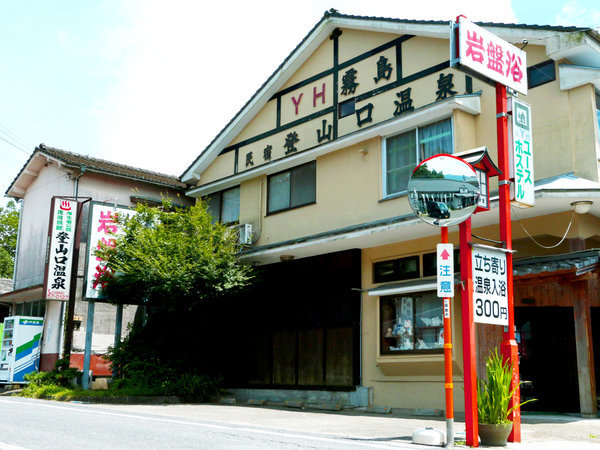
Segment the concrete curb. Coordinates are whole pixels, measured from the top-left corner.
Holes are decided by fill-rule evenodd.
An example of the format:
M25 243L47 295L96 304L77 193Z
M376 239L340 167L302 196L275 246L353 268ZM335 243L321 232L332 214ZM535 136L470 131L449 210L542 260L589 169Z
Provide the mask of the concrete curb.
M111 404L125 404L129 405L140 404L147 404L151 405L164 404L176 404L189 403L180 397L174 396L134 396L112 397L79 396L81 397L75 397L70 400L71 402L86 403ZM47 399L54 400L51 397Z

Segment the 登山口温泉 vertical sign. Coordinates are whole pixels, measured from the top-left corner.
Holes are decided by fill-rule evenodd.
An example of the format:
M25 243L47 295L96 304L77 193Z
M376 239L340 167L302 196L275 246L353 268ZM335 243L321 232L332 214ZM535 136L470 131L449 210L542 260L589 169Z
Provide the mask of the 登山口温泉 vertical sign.
M451 49L451 62L453 66L459 64L491 80L504 85L522 94L527 94L527 68L526 53L517 47L479 26L469 21L463 17L459 17L458 22L453 26L459 28L456 37L453 32L450 38L454 40ZM458 44L458 52L455 51Z
M58 198L52 198L52 211L50 229L50 244L48 248L47 261L47 268L45 276L44 291L45 298L49 300L57 300L68 301L69 297L71 280L71 273L74 255L74 244L76 228L77 212L77 202L70 200Z

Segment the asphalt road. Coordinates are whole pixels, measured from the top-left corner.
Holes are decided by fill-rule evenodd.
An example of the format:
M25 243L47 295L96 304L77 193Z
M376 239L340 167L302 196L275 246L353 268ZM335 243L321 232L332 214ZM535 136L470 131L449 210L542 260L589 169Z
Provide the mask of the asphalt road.
M382 440L356 436L346 437L333 434L304 431L294 431L289 429L248 424L242 425L226 421L204 420L196 416L184 418L168 414L168 410L179 405L162 406L161 415L142 412L121 404L116 407L35 400L14 397L8 398L0 398L0 449L84 449L156 449L160 448L195 449L306 449L321 448L344 449L381 448L415 448L412 444L403 441L395 442L386 438ZM259 410L246 408L245 414Z
M445 431L444 418L419 418L406 414L379 415L356 411L330 412L310 410L291 410L286 408L212 404L140 405L102 405L69 403L0 396L0 449L124 449L186 448L203 449L347 449L381 448L386 449L440 449L411 443L412 430L429 426ZM522 443L509 443L508 448L514 450L600 450L600 418L588 419L566 415L528 415L523 417ZM464 433L464 422L458 420L455 424L456 434ZM457 444L456 448L468 448Z

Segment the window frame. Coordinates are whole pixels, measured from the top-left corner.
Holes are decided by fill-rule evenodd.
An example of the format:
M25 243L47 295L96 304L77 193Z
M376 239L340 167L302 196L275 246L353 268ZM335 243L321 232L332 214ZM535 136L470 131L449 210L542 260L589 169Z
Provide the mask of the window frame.
M41 299L37 300L32 300L14 303L14 307L11 312L11 315L16 316L45 317L46 305L46 300ZM37 314L33 314L33 312L37 312Z
M412 355L437 354L443 354L444 351L443 342L440 342L440 333L443 333L443 299L437 297L436 291L424 291L418 292L385 296L380 297L379 302L379 355L389 357L389 356ZM384 311L387 309L384 302L408 299L412 299L412 315L411 320L412 336L412 348L408 349L391 350L390 340L395 339L398 344L401 337L392 335L396 326L388 327L384 318ZM416 327L417 317L417 301L423 298L431 301L432 297L439 303L439 321L434 325ZM416 343L418 334L416 329L436 329L438 347L428 348L416 348ZM397 318L397 309L395 312ZM390 332L390 336L386 335Z
M425 259L430 258L434 259L438 256L436 251L420 253L404 256L373 261L372 266L372 280L373 284L395 283L396 282L420 279L428 279L436 276L437 272L430 271L426 263ZM416 259L417 264L416 276L405 276L400 273L401 263ZM389 263L393 264L393 273L398 276L394 278L379 277L378 279L376 266L381 264ZM459 246L455 246L454 251L454 273L460 273L460 251Z
M454 154L455 148L455 137L453 115L441 118L431 122L423 123L422 125L404 130L396 133L385 136L382 139L382 151L381 155L382 163L382 198L383 200L395 198L407 195L407 189L401 191L390 193L388 191L388 183L387 176L388 172L387 161L387 141L393 138L411 132L415 131L415 155L416 165L423 161L420 158L420 139L419 130L434 124L449 120L450 124L452 149L450 154Z
M284 212L309 205L316 204L317 190L316 165L316 159L303 164L272 174L267 177L266 208L266 215L268 216ZM294 185L292 178L299 169L310 165L314 166L314 199L300 204L292 204L292 198L293 194L292 190ZM289 206L277 210L271 211L271 197L270 193L271 181L274 177L279 176L286 173L290 173L289 192Z
M350 116L354 114L356 110L356 96L351 98L343 101L338 104L338 118L341 119Z
M540 63L534 65L527 68L528 84L528 89L532 89L538 87L556 80L556 62L553 60L547 60ZM549 78L535 84L531 83L532 77L532 72L539 70L541 73L541 69L549 66L553 66L553 78Z
M210 210L208 209L209 199L210 197L218 195L219 197L219 217L215 218L213 215L215 222L221 223L225 225L231 225L239 223L240 207L239 209L240 204L239 200L241 192L240 191L240 185L225 189L204 196L202 200L207 203L207 209L210 214ZM223 214L223 194L229 191L233 191L234 190L238 190L238 206L237 217L235 220L227 222L222 222Z
M596 116L597 134L598 140L600 143L600 90L595 90L595 101L596 105L595 106Z

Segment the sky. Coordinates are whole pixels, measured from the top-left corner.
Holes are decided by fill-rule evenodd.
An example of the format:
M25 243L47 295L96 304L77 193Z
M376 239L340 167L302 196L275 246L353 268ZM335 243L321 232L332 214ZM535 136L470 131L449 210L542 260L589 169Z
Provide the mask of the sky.
M37 145L41 143L64 150L177 176L181 175L186 169L330 8L335 8L345 14L414 19L451 20L461 13L471 20L546 25L568 25L595 28L600 27L600 4L594 0L545 0L541 9L539 0L484 2L480 0L423 0L416 2L401 0L306 0L295 2L280 0L231 1L165 0L85 0L0 0L0 191L3 195ZM0 195L0 207L8 201Z

